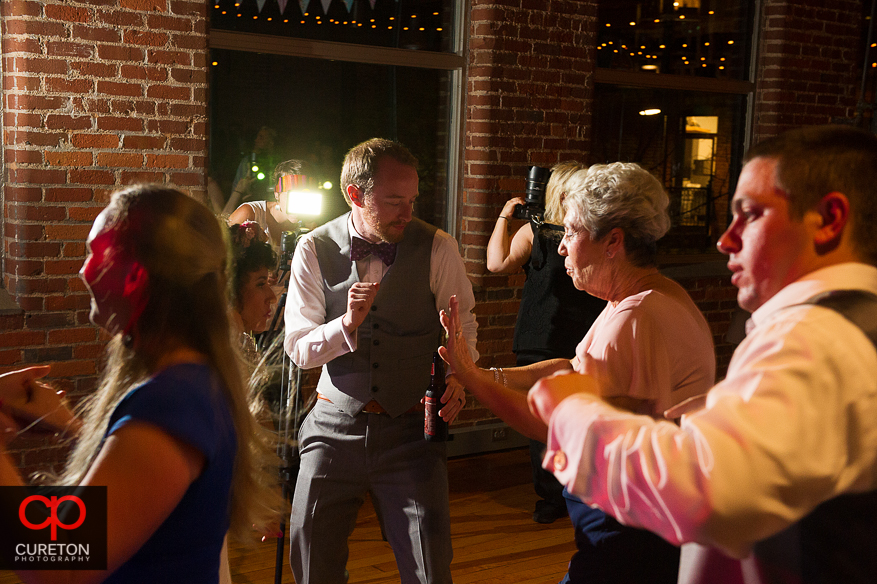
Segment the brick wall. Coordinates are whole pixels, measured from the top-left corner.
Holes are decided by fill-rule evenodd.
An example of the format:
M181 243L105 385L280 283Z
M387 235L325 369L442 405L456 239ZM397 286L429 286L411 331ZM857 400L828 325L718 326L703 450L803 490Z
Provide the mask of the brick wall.
M206 4L197 1L157 0L50 1L2 0L3 159L5 168L3 249L5 286L23 312L0 317L0 366L3 370L31 363L51 362L56 383L76 396L91 391L105 340L88 321L88 295L77 276L85 254L84 242L92 221L116 188L139 181L173 184L202 200L205 194L206 122ZM30 468L52 457L29 443L17 443L25 467Z
M859 44L862 27L862 0L765 0L762 17L762 34L758 69L753 138L755 142L794 127L828 123L837 118L852 119L855 113L861 68Z

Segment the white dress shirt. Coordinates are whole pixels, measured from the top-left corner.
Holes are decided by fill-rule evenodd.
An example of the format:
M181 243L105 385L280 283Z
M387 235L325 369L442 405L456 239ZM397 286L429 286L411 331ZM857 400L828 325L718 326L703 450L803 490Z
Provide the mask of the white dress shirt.
M818 270L785 287L752 315L752 328L734 353L726 378L709 391L705 409L685 416L680 426L622 412L589 395L578 394L563 401L551 416L545 464L573 494L615 516L623 523L649 529L673 543L696 542L721 549L732 557L745 558L754 544L797 522L821 503L842 493L872 491L877 485L877 351L861 330L832 309L802 303L824 290L861 289L877 293L877 267L850 262Z
M343 316L326 323L325 298L319 264L312 236L308 234L299 242L292 260L285 312L286 329L284 347L294 363L304 369L319 367L339 356L357 349L357 336L347 334L341 323ZM433 240L429 277L430 287L435 297L437 311L447 308L450 297L455 294L459 301L461 324L474 361L479 355L475 349L477 325L473 311L475 300L456 241L446 232L438 229ZM389 269L378 257L372 255L356 262L360 282L380 282ZM348 230L351 237L360 235L356 232L351 216L348 216Z

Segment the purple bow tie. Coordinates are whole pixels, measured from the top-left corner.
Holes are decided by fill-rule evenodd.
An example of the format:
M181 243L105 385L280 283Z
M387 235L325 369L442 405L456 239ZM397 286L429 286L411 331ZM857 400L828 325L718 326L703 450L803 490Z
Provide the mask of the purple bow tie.
M396 254L396 244L384 242L380 243L371 243L357 237L352 237L351 256L352 261L358 261L367 257L373 254L382 260L385 265L389 266L393 264Z

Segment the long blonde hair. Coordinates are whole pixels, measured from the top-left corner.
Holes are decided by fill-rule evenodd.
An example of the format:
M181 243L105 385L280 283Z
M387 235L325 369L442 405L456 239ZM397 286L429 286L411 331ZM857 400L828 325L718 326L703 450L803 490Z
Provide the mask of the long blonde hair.
M241 359L233 335L226 296L226 273L228 258L225 230L207 208L176 190L157 185L136 185L115 193L107 209L107 226L118 229L117 243L127 249L145 267L149 277L147 305L128 338L117 334L108 345L106 366L98 389L85 403L83 430L61 478L67 483L75 484L81 481L99 451L113 410L128 391L155 374L158 361L172 346L182 346L193 349L204 355L208 364L217 375L236 430L237 447L231 491L231 531L240 537L252 532L252 526L266 527L277 521L281 503L277 487L277 465L269 434L255 419L254 411L259 401L247 388Z

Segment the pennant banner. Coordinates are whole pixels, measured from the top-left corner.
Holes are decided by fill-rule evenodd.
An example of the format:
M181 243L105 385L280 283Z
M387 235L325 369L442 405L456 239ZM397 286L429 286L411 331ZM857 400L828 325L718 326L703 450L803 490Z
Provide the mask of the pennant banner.
M321 0L321 2L323 10L323 15L328 14L329 6L330 5L332 0Z
M280 8L280 14L283 15L287 4L287 0L278 0L279 10Z
M266 2L266 0L257 0L258 13L259 12L260 14Z
M344 0L348 13L351 11L353 6L354 0Z
M298 0L302 14L306 13L310 0Z

